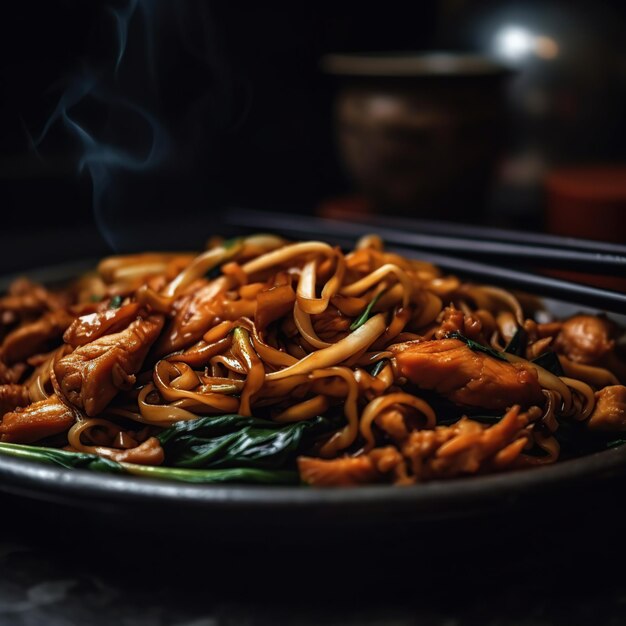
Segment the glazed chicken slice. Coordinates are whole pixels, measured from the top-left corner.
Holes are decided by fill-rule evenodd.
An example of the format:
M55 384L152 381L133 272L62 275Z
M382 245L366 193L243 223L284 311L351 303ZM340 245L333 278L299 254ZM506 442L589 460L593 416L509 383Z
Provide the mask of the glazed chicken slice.
M66 343L74 347L85 345L105 335L120 331L125 327L137 316L140 306L138 303L131 303L115 308L110 308L105 310L84 315L74 320L73 322L65 332L63 338Z
M563 322L554 343L556 351L576 363L606 368L614 374L621 383L626 382L626 361L619 341L620 335L623 331L618 325L605 316L583 315L577 315Z
M72 322L74 317L62 308L55 311L47 312L36 321L25 324L8 334L5 338L0 348L0 358L8 365L24 360L35 354L48 351L56 341L60 343L61 336Z
M588 423L590 429L603 431L626 431L626 386L620 385L611 385L604 388L595 393L596 405Z
M90 416L98 415L121 389L129 389L135 383L135 374L138 373L150 348L158 336L163 326L163 315L152 315L146 318L137 318L123 331L103 336L78 348L58 361L53 368L60 390L69 402Z
M386 446L382 448L376 448L365 454L354 457L347 456L334 459L326 459L306 457L302 456L298 458L298 466L301 478L305 483L315 486L352 486L378 482L392 482L396 484L408 484L415 481L406 474L406 464L400 452L394 446Z
M18 384L0 384L0 418L6 413L13 410L17 407L27 406L30 402L28 390L25 386Z
M485 353L472 351L465 343L457 339L442 339L442 340L406 342L389 347L395 356L398 372L420 388L437 392L458 405L470 407L479 407L491 410L504 410L515 404L525 407L538 404L543 404L544 400L537 372L532 366L521 363L514 364L499 360Z
M12 366L7 365L0 360L0 384L6 384L15 383L19 382L26 368L26 364L22 363L19 363Z
M75 415L66 405L62 403L55 394L42 401L36 402L24 408L18 408L11 412L5 414L0 423L0 441L14 443L29 444L51 436L66 432L73 424L75 420Z
M155 353L162 356L179 350L188 346L200 339L205 332L215 324L215 320L219 317L222 311L219 298L211 284L206 284L193 292L183 296L175 304L175 314L155 347Z
M4 313L10 312L17 317L40 314L46 310L52 310L61 306L62 298L51 293L41 285L32 282L25 278L14 280L5 296L0 297L0 312Z
M575 362L592 365L600 363L614 348L617 327L612 321L605 317L589 315L577 315L564 322L556 339L555 346L558 352L563 354Z
M488 426L464 417L458 422L450 426L439 426L433 430L413 430L398 441L399 450L392 446L377 448L359 456L330 459L298 457L298 465L301 477L307 484L319 486L344 486L378 482L391 482L395 484L405 484L510 469L523 463L521 456L528 439L526 427L540 417L541 411L535 408L526 413L521 412L519 406L513 406L497 424Z

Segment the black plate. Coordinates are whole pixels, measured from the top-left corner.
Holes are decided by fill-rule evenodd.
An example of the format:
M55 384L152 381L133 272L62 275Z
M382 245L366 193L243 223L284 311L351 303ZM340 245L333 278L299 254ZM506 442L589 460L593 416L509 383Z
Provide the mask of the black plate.
M551 507L563 507L568 498L620 474L626 467L626 446L545 467L490 476L435 482L409 487L369 486L346 489L318 489L312 488L227 485L192 485L66 469L28 462L0 455L0 491L21 497L84 510L132 525L142 525L149 519L152 528L187 529L198 527L220 529L222 538L240 536L241 528L251 526L269 536L279 528L282 537L295 535L312 526L321 532L333 529L369 530L382 525L401 525L405 530L411 526L464 517L483 517L493 514L541 506L544 513ZM52 283L74 276L94 264L84 262L28 273L32 278ZM11 278L0 280L0 293L4 290ZM286 527L294 531L285 535Z

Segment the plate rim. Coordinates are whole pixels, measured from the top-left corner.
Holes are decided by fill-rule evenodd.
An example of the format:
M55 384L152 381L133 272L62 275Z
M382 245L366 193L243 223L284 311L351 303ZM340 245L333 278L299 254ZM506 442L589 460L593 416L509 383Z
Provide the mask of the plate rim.
M397 486L382 484L343 488L313 487L298 485L288 486L225 484L192 484L124 475L109 474L79 469L70 469L0 455L0 492L28 495L38 500L60 499L81 505L72 498L80 495L86 505L96 502L132 502L136 504L177 504L212 506L229 509L266 507L270 504L276 507L316 508L320 506L339 508L348 508L380 502L401 506L406 504L419 508L432 508L432 504L459 504L516 497L528 492L543 492L557 485L570 484L626 468L626 445L624 445L551 465L520 469L504 473L432 481L408 486Z

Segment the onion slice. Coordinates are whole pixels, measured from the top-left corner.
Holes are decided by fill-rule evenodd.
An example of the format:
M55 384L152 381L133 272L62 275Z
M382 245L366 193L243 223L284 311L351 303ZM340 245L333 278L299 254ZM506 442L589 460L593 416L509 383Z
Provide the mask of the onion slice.
M309 354L293 365L282 370L266 374L266 381L277 380L299 374L307 374L316 369L329 367L341 363L351 356L369 347L384 331L386 327L386 322L383 314L377 314L355 331L343 339L331 346Z

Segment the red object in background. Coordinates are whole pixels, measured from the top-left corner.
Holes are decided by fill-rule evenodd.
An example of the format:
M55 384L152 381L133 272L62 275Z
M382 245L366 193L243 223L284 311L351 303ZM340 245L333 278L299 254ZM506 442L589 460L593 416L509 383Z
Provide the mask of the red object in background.
M572 167L553 170L546 179L547 200L546 223L546 230L555 234L618 243L626 243L626 165ZM626 291L626 278L600 277L590 275L563 273L559 272L559 276L578 280L595 286Z
M556 170L549 174L546 184L548 193L547 216L547 230L555 234L620 243L626 242L626 166L597 166L581 168L579 167Z

